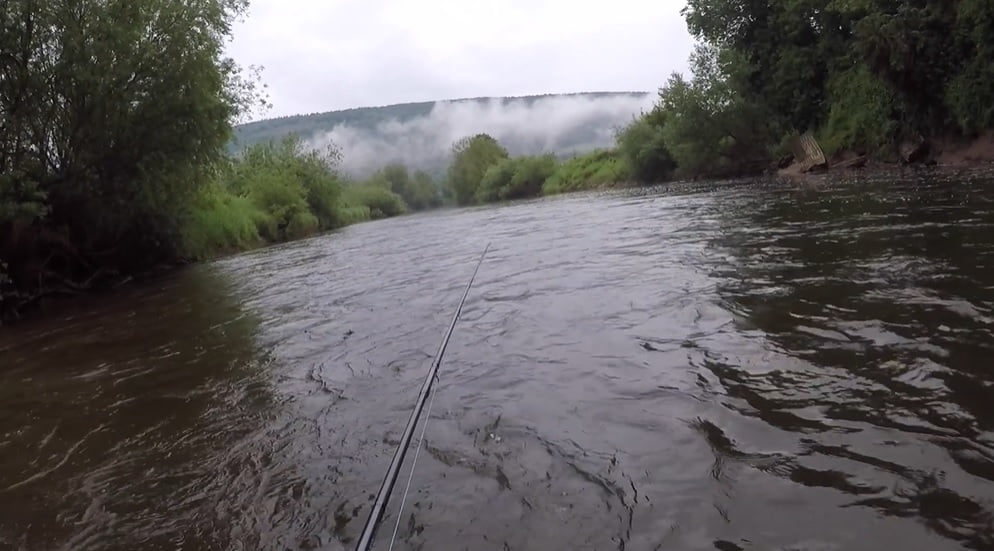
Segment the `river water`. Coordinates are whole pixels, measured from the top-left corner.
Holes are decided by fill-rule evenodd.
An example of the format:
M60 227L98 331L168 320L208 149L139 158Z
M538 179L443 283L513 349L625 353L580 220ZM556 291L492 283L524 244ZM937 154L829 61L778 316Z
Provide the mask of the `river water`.
M186 269L152 282L58 306L45 317L0 330L0 549L349 549L358 536L431 360L481 250L493 242L448 348L425 441L399 527L396 549L569 549L679 550L994 549L994 182L974 175L909 174L798 186L759 182L694 185L567 197L414 216L357 225L340 232ZM411 454L375 546L387 549Z

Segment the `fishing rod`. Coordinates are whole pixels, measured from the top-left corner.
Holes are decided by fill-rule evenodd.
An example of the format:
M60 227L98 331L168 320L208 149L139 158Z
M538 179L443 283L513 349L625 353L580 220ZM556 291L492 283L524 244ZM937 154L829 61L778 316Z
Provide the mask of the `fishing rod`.
M478 271L490 247L489 242L479 260L461 299L428 372L422 387L415 406L387 472L366 522L361 536L356 547L356 551L368 551L372 543L374 535L383 514L411 441L417 421L420 417L429 393L435 380L446 348Z

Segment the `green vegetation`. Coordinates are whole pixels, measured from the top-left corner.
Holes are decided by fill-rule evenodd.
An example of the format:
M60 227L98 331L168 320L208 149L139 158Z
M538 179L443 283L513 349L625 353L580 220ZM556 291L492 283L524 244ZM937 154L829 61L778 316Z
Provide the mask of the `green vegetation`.
M224 42L233 20L245 7L238 0L205 0L198 2L99 0L8 0L0 12L0 246L0 314L10 315L44 293L77 291L121 279L179 256L183 220L212 180L230 137L230 120L253 102L252 86L240 77L237 66L223 57Z
M478 201L478 190L485 175L490 168L501 160L508 158L508 151L489 135L480 134L475 136L462 139L453 145L453 160L448 170L448 182L457 203L461 205L473 204Z
M691 32L699 41L690 60L691 78L674 73L660 90L655 106L618 132L616 149L597 151L562 162L546 161L527 178L522 176L530 158L510 159L493 139L483 135L458 143L448 179L458 203L467 204L573 191L626 183L654 183L676 178L719 178L760 174L789 159L791 141L810 131L828 154L851 152L893 159L901 155L907 163L924 155L907 153L932 139L969 138L994 127L994 41L994 4L986 0L768 0L689 0L683 12Z
M266 243L279 242L306 236L342 225L341 207L342 185L334 171L334 151L324 155L306 151L295 137L289 137L279 144L261 144L246 149L240 157L224 163L215 180L203 188L186 217L183 225L180 251L188 258L201 259Z
M365 183L349 185L345 190L343 197L343 203L346 208L360 209L354 212L364 212L365 216L353 221L360 221L364 219L378 219L403 214L407 210L402 198L388 189L375 184Z
M541 194L543 183L557 170L558 162L554 156L549 155L501 159L487 169L484 174L476 193L476 201L481 202L488 202L533 197Z
M489 135L481 134L457 142L453 147L453 159L448 171L448 184L457 204L466 205L525 198L598 188L622 184L630 180L630 169L617 150L599 150L561 162L552 155L509 157L505 148Z
M113 285L159 267L302 237L348 224L452 204L467 205L677 178L726 177L760 173L785 160L792 138L810 131L828 153L852 152L911 160L903 145L943 138L969 138L994 128L994 4L987 0L689 0L683 14L699 43L690 60L691 78L674 73L659 91L656 105L616 133L616 146L564 159L550 154L514 157L492 137L482 133L455 142L444 182L392 163L359 183L341 176L337 150L313 151L299 139L342 122L368 126L426 116L434 102L261 121L237 129L244 150L232 152L232 121L262 101L254 82L222 52L233 21L246 9L246 0L203 0L193 3L164 0L7 0L0 17L0 319L9 318L42 297ZM539 101L543 96L504 99L505 103ZM585 127L577 131L581 137L598 129Z
M676 167L675 161L667 148L663 129L665 122L665 113L657 107L633 122L619 132L616 137L619 156L628 168L631 178L640 182L662 182L670 179Z
M405 212L404 200L387 188L346 183L336 172L337 153L307 151L296 137L253 145L234 158L227 157L234 119L262 101L254 85L222 51L233 21L246 9L245 0L205 0L197 2L101 0L9 0L0 11L0 273L0 320L13 318L46 295L75 293L113 285L162 266L310 235L348 223ZM437 185L417 173L408 183L396 183L418 208L438 205Z
M428 174L422 171L416 171L412 177L405 165L398 163L393 163L386 166L371 177L366 183L382 187L391 191L402 199L404 204L412 210L423 210L440 207L443 201L440 188Z
M449 168L448 184L457 203L467 205L526 198L621 185L631 181L632 170L617 149L599 150L561 162L552 155L509 157L505 149L489 135L483 134L461 140L454 145L452 163Z
M813 131L828 154L847 150L893 158L901 144L948 136L970 137L994 126L994 45L994 4L986 0L914 0L774 0L759 3L742 0L689 0L683 12L691 32L701 42L691 59L692 79L674 75L660 91L657 105L619 137L619 146L635 177L658 176L665 171L643 170L639 155L640 145L659 153L647 157L662 162L665 150L676 164L676 177L717 177L761 172L784 154L787 138Z
M616 151L612 150L598 150L585 155L579 156L565 162L558 169L542 186L543 193L547 195L593 189L623 184L629 181L629 169Z

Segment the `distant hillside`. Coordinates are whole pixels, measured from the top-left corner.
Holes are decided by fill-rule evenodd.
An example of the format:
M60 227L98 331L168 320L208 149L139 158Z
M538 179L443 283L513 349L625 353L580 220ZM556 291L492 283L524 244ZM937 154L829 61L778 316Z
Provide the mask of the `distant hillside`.
M484 132L491 134L514 154L549 152L564 155L583 152L613 144L614 131L651 104L653 97L643 92L599 92L575 94L530 96L507 98L479 98L359 108L325 113L284 117L249 123L235 128L238 147L280 138L294 132L316 148L332 143L343 152L343 170L357 176L363 176L387 163L396 161L437 174L447 165L451 144L462 137Z

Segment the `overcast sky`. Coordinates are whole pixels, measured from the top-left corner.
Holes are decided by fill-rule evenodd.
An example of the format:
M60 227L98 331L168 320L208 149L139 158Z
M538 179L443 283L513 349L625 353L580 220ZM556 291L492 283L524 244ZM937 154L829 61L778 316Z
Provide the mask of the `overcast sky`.
M672 71L684 72L692 44L680 12L685 0L616 0L596 2L585 0L419 0L253 0L248 17L237 25L228 52L240 65L261 65L273 107L265 117L418 101L472 97L596 91L655 91Z

